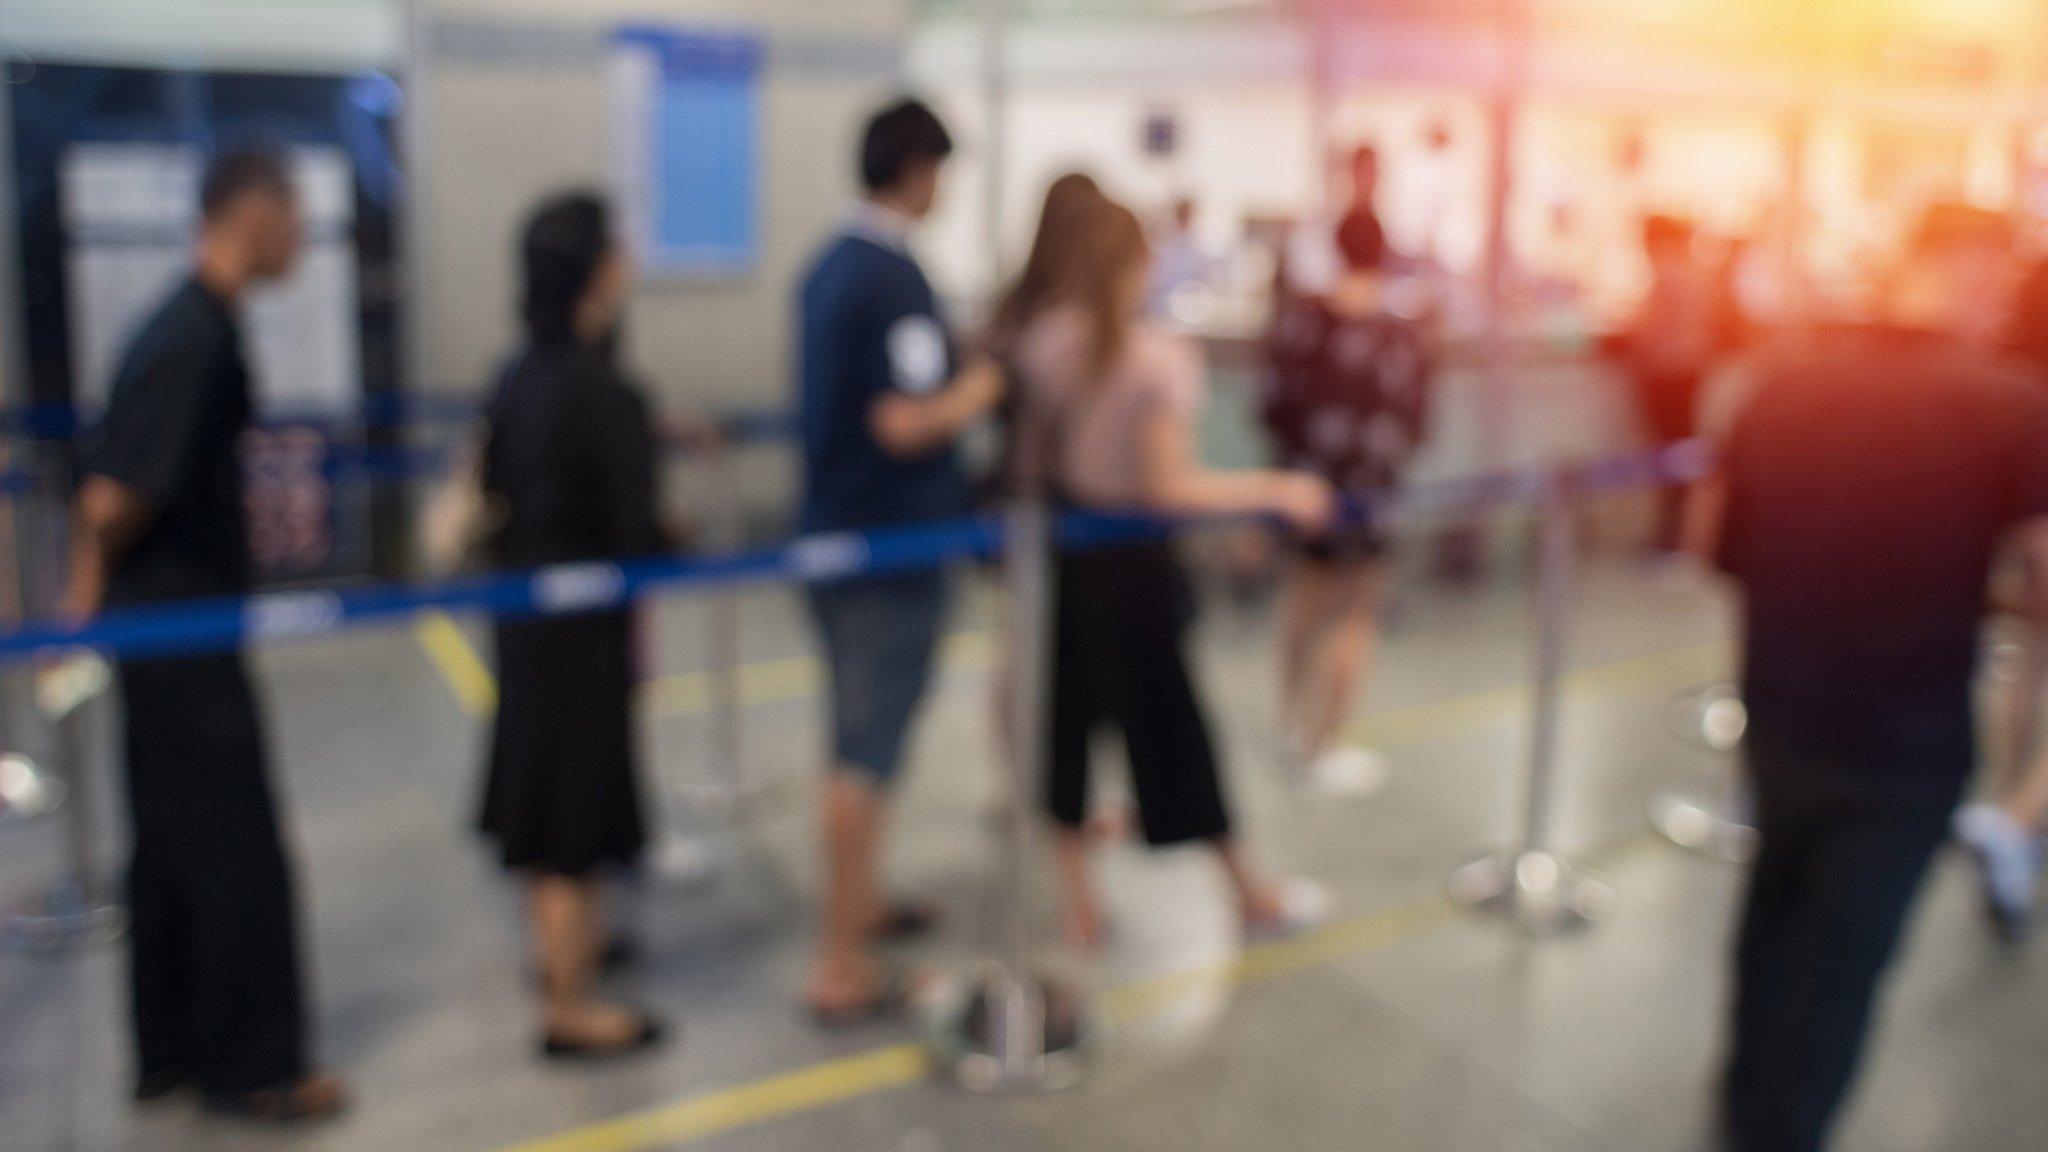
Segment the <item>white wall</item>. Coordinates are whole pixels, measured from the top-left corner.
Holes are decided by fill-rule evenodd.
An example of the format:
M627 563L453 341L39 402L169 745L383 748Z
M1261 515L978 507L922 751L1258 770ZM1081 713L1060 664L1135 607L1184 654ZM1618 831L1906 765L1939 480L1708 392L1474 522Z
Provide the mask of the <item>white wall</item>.
M770 47L764 100L763 261L757 273L742 280L716 284L651 286L642 292L628 322L636 360L657 389L675 399L712 407L774 406L788 399L789 295L803 261L852 200L854 134L869 108L898 84L892 62L908 18L908 0L583 0L436 0L435 17L450 23L532 32L534 48L503 53L458 48L447 39L434 56L427 94L426 280L430 339L426 364L431 386L476 387L514 338L512 237L524 213L544 194L570 185L600 185L608 178L610 137L601 55L576 50L575 44L623 20L646 20L765 31Z

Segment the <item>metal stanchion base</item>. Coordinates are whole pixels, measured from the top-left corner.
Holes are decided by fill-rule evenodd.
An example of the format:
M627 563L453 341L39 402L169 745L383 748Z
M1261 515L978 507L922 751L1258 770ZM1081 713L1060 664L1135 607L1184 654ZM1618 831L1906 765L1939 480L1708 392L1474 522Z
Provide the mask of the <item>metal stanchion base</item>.
M0 944L12 951L43 955L58 954L118 940L126 929L126 916L118 905L89 901L82 886L75 882L64 882L7 915L0 923Z
M1095 1032L1086 997L1073 987L1043 973L1019 973L990 962L976 971L940 1020L933 1044L936 1063L955 1083L975 1093L1042 1093L1075 1087L1085 1076Z
M1613 890L1557 854L1531 851L1519 855L1490 857L1465 866L1453 874L1446 888L1451 900L1471 910L1501 916L1531 936L1551 936L1583 928L1597 921L1613 903Z
M0 831L11 826L36 820L49 814L62 805L66 795L63 783L45 774L27 757L16 754L0 755Z
M1747 864L1754 860L1758 846L1758 830L1710 806L1690 797L1675 795L1659 799L1652 807L1650 817L1652 828L1678 846L1731 863Z

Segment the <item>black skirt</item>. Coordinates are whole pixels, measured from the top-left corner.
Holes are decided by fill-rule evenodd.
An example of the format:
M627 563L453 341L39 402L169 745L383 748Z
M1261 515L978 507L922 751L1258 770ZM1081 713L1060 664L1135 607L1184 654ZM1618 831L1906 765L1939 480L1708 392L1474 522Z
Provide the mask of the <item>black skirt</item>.
M496 629L500 698L482 803L481 829L496 842L506 868L579 877L604 866L633 866L646 845L632 719L633 655L631 615L622 611L500 623Z

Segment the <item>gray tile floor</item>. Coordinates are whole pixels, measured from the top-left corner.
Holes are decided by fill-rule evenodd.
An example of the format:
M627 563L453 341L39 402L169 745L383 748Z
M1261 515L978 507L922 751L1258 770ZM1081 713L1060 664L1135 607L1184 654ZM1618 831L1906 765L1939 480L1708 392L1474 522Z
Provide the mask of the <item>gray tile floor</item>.
M1090 1084L1052 1099L982 1100L919 1081L729 1129L688 1145L724 1151L985 1152L1387 1149L1402 1152L1682 1152L1696 1136L1714 1050L1735 871L1661 845L1643 834L1645 808L1663 790L1722 788L1726 764L1673 734L1673 698L1726 672L1726 605L1607 560L1589 568L1576 627L1561 842L1597 852L1621 899L1610 921L1583 937L1533 945L1434 905L1446 870L1501 841L1509 825L1525 719L1526 595L1516 580L1451 590L1411 582L1360 729L1394 759L1392 786L1364 802L1304 798L1276 779L1269 642L1262 613L1219 604L1205 619L1201 651L1250 839L1275 866L1325 879L1355 921L1319 946L1255 955L1240 987L1216 969L1240 953L1213 873L1198 855L1115 850L1104 868L1120 930L1116 949L1086 972L1125 1009ZM912 1040L907 1029L821 1037L795 1011L817 874L808 799L819 736L799 617L787 595L748 597L747 800L732 823L699 806L711 737L692 670L705 647L703 611L670 603L659 614L665 682L649 694L649 739L671 822L710 836L721 870L709 887L649 877L629 901L649 959L620 991L685 1021L686 1042L647 1060L597 1071L548 1067L536 1060L523 952L511 896L466 830L480 734L420 644L402 629L262 654L300 855L326 1058L354 1079L361 1105L342 1123L289 1136L209 1122L181 1107L139 1113L126 1106L119 953L54 960L0 955L0 1146L9 1152L250 1149L586 1152L672 1145L590 1125ZM2016 1152L2048 1146L2048 995L2039 948L2013 953L1987 941L1961 860L1946 861L1888 1008L1884 1037L1840 1146L1862 1152ZM970 641L955 646L903 796L892 866L899 887L939 899L952 915L946 933L914 956L946 966L971 958L989 926L990 649ZM42 824L0 837L0 896L26 893L50 867L58 831ZM991 613L978 601L961 614L964 632L986 629Z

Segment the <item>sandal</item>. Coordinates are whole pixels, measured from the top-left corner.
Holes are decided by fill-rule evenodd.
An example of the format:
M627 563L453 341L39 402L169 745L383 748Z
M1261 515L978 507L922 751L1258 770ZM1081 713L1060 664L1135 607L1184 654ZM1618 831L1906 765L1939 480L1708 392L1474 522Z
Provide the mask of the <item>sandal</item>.
M828 1030L839 1030L901 1018L908 1013L912 1003L914 988L910 979L900 970L892 966L884 966L876 984L865 997L845 1005L827 1005L812 1001L805 1005L805 1011L815 1025Z
M619 1041L597 1042L571 1038L553 1033L545 1034L540 1045L543 1058L561 1060L601 1060L637 1054L657 1046L665 1040L667 1030L661 1021L651 1015L641 1014L632 1033Z

